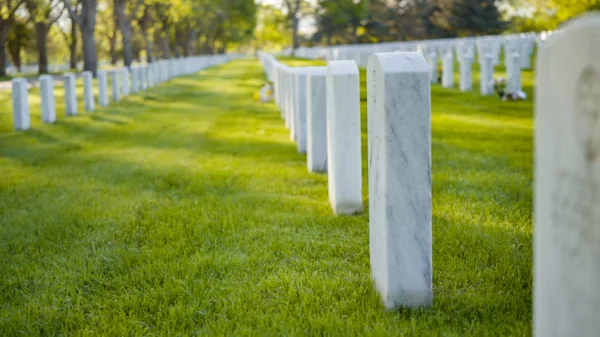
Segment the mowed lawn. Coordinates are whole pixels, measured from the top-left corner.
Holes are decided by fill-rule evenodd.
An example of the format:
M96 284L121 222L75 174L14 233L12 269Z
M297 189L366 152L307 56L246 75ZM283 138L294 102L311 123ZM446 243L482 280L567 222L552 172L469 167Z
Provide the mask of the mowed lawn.
M367 214L335 217L329 208L326 175L308 174L304 155L298 155L275 105L252 100L265 79L258 61L247 58L180 78L89 113L65 117L60 96L57 124L44 126L40 121L38 90L29 90L32 103L32 130L13 133L9 91L0 91L0 336L38 335L164 335L254 335L265 336L296 335L517 336L531 334L532 241L532 102L502 102L496 97L480 97L477 92L467 93L432 86L433 233L434 307L425 309L386 312L370 282ZM363 183L364 206L368 206L365 75L362 71ZM531 93L532 72L524 73L524 86ZM316 62L288 61L299 65Z

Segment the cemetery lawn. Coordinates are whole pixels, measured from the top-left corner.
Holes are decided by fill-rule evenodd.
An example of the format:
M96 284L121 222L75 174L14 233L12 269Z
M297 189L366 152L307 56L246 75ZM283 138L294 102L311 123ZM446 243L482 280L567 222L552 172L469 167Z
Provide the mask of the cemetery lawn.
M369 272L368 215L333 217L328 203L326 175L307 174L305 156L298 154L274 104L261 104L252 99L265 79L258 62L250 59L237 61L174 80L91 113L81 113L75 117L64 117L62 87L56 86L58 121L54 126L40 123L39 89L31 89L32 130L12 133L10 91L0 91L0 336L39 335L234 335L278 336L283 335L519 336L531 334L532 236L532 100L517 103L432 86L433 235L434 307L426 309L386 312L372 286ZM365 75L362 71L362 101L364 206L368 206ZM524 88L531 94L532 72L523 73ZM287 60L295 65L319 63L314 61Z

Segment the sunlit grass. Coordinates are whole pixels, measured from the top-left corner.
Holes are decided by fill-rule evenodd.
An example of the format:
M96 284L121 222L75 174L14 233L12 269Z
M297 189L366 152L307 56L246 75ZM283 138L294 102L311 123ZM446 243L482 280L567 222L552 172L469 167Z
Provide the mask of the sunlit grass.
M86 114L80 101L80 116L64 117L63 98L57 96L58 122L52 126L39 122L39 93L31 89L32 130L13 133L9 92L0 92L0 301L0 335L199 335L447 335L529 335L531 323L531 219L532 103L528 102L501 102L498 98L432 87L433 158L434 305L431 309L385 312L369 280L368 216L334 217L328 205L326 175L307 174L304 155L298 155L274 104L262 104L251 99L265 80L257 60L242 60L172 81ZM365 75L361 73L362 82L364 205L368 203ZM296 65L315 64L311 61L294 61Z

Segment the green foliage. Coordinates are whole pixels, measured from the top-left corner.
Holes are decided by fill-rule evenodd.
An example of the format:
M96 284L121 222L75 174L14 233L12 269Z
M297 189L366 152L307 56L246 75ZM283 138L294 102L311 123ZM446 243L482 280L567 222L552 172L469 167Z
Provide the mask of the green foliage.
M451 9L451 25L453 30L460 36L485 35L493 35L498 34L507 28L507 22L504 21L500 12L496 4L497 0L454 0Z
M286 21L286 15L279 9L270 5L262 5L258 7L257 20L257 25L254 34L254 38L253 45L255 50L278 51L291 44L291 33Z
M54 126L40 123L39 89L30 89L32 130L16 133L12 131L9 92L0 91L0 309L0 335L179 336L275 336L292 335L345 336L523 336L531 334L532 204L532 102L501 102L497 98L432 86L433 242L434 307L428 309L385 312L370 282L367 214L349 217L332 216L327 197L327 175L307 174L305 156L298 154L274 105L255 102L251 98L265 81L257 60L241 60L191 76L181 77L102 109L74 117L64 117L63 88L56 86L58 121ZM366 97L365 72L361 71L361 92L364 204L368 205ZM532 72L523 72L524 89L531 94ZM288 60L295 65L323 64L304 60Z
M555 29L562 23L572 18L587 12L595 10L600 10L600 0L531 0L531 5L535 6L536 10L533 17L534 17L535 26L540 29Z
M9 52L13 65L19 67L27 61L26 49L34 44L34 34L33 25L29 24L29 22L23 18L18 18L12 23L6 43L8 52Z

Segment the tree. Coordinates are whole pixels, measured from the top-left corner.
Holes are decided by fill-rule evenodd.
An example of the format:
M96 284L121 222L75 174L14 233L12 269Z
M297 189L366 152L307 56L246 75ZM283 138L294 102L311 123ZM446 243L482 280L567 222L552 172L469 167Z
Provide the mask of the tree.
M91 71L95 76L97 73L97 56L95 35L96 23L97 0L77 0L81 5L81 9L79 15L75 10L72 4L67 0L62 0L69 13L71 18L80 28L83 45L84 71Z
M19 7L23 4L25 0L0 0L0 76L6 76L6 68L7 62L6 45L9 31L11 26L14 22L14 16Z
M98 11L97 18L97 31L101 37L105 38L108 45L108 53L110 60L111 65L115 65L118 61L117 45L118 35L119 29L118 31L116 15L114 10L107 5L102 11ZM105 51L106 49L99 48Z
M38 53L38 58L39 74L44 74L48 73L48 63L47 40L50 28L61 16L64 10L64 6L61 6L61 0L27 0L26 5L29 12L31 21L35 24L36 46Z
M13 63L20 73L21 70L22 62L22 52L27 46L31 41L32 32L31 31L31 27L28 26L26 20L22 19L23 20L15 20L12 25L11 30L8 36L7 46Z
M170 46L171 26L171 21L172 21L170 12L172 8L172 4L167 3L158 2L154 4L155 13L161 24L162 32L161 32L163 43L162 50L163 58L167 59L170 58L171 50Z
M254 33L254 43L255 49L268 50L280 50L291 42L291 35L286 24L286 18L280 9L270 5L261 5L258 9L258 13L257 17L258 21Z
M497 34L501 32L507 27L507 23L503 19L495 0L456 0L452 2L450 24L453 30L462 36L477 35L486 35Z
M527 20L529 26L532 26L539 30L551 30L555 29L564 22L589 11L600 10L600 0L530 0L524 2L534 8L535 10L532 16L533 20Z
M298 32L300 16L301 0L284 0L285 9L286 9L288 17L291 23L292 35L292 55L295 55L295 51L299 46L299 41Z
M141 11L141 15L135 19L137 23L144 42L144 46L146 54L146 58L148 63L153 62L152 51L152 40L150 39L149 32L153 18L151 8L149 4L144 4Z
M133 53L131 41L132 39L132 27L131 22L135 17L138 10L142 4L144 0L113 0L114 8L117 26L118 26L121 33L124 63L126 67L130 67L133 60Z
M70 69L75 70L77 69L77 40L78 42L77 26L75 22L71 20L68 32L59 27L59 31L63 37L66 44L68 45L69 49L70 60L69 65L70 63Z

